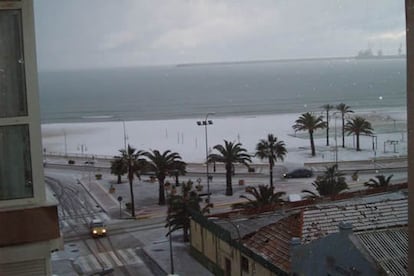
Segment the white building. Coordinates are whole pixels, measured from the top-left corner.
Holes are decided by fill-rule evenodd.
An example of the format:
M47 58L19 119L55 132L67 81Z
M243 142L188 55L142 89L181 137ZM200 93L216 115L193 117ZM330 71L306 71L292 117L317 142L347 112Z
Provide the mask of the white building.
M31 0L20 1L0 1L0 275L51 275L51 267L50 256L51 252L59 249L63 246L58 221L57 203L46 189L43 170L40 124L40 115L37 76L34 23L33 4Z

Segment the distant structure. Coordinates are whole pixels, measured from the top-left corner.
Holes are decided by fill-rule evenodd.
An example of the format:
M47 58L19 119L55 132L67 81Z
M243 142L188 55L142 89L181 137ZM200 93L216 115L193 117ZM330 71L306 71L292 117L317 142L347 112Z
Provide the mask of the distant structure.
M398 49L398 53L394 55L384 55L383 51L382 49L378 49L377 54L375 55L371 47L368 48L364 50L360 50L356 56L354 57L357 59L388 59L401 58L405 58L405 55L403 55L402 50L402 45L401 43Z

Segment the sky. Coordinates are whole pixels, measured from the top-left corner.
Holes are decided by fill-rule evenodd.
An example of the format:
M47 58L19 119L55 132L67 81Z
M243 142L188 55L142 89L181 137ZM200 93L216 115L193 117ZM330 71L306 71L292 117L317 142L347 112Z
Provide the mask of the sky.
M375 54L380 48L384 54L397 54L400 44L405 54L405 21L404 0L206 0L34 0L38 66L40 71L141 66L171 64L235 61L346 56L355 56L360 51L370 47Z

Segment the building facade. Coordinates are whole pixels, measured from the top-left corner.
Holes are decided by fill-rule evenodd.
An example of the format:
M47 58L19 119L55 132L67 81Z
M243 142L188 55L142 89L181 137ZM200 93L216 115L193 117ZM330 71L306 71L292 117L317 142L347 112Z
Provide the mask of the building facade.
M51 251L59 250L63 246L59 228L57 207L57 203L52 194L47 189L44 181L40 123L40 113L37 74L33 4L32 0L0 1L0 275L51 275L51 268L50 261Z

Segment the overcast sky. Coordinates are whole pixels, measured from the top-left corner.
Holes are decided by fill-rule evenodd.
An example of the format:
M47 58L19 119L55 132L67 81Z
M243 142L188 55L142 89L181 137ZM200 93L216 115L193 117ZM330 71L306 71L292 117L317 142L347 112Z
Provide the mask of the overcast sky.
M386 54L396 54L401 43L405 54L405 18L404 0L203 0L34 0L35 10L38 62L40 70L117 67L122 66L151 65L203 62L338 56L355 56L359 50L371 47L375 53L380 49Z

